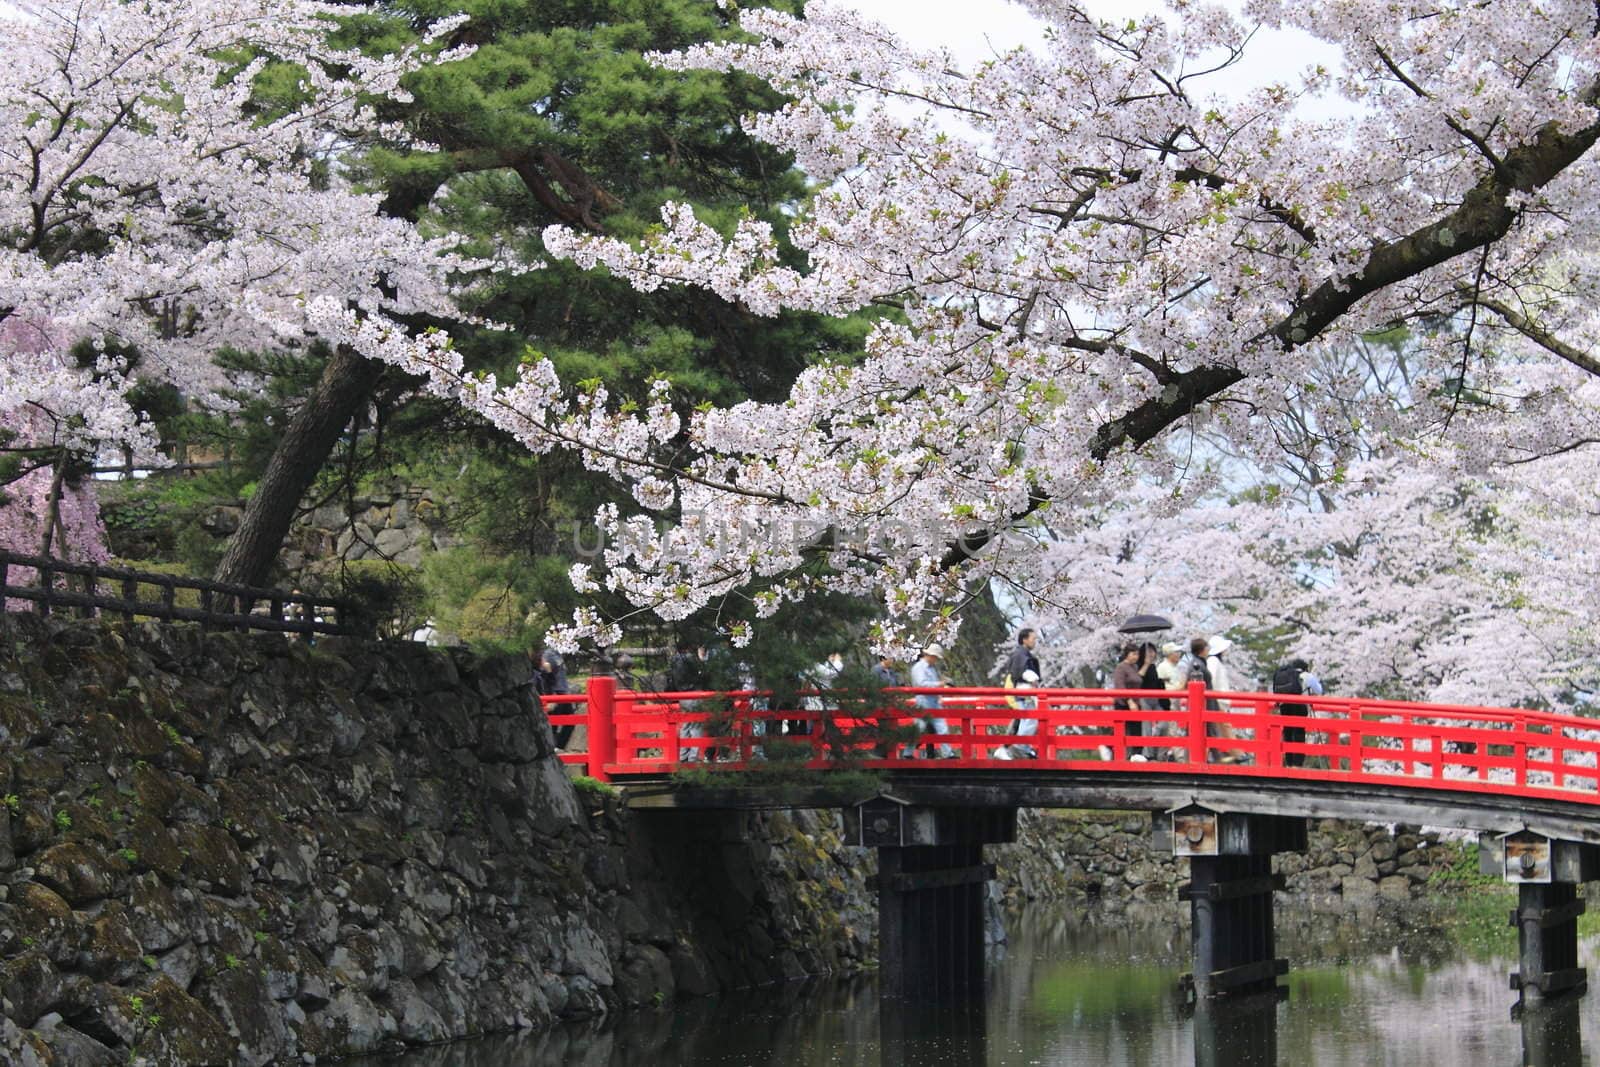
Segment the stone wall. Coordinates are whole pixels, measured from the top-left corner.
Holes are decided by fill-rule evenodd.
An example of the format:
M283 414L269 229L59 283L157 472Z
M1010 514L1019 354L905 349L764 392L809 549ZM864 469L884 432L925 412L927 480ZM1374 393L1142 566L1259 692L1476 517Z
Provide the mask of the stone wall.
M291 528L280 561L281 568L296 582L314 579L339 560L387 559L402 567L416 567L427 553L461 545L462 541L447 525L449 502L427 488L396 481L365 488L360 496L327 503L306 512ZM236 532L245 512L242 503L211 506L200 522L204 529L221 540Z
M1146 813L1025 811L1021 814L1018 843L994 849L999 879L1010 905L1031 901L1087 902L1112 911L1133 903L1174 902L1179 886L1188 881L1187 861L1152 849L1150 816ZM1444 875L1460 869L1465 855L1469 868L1476 865L1476 843L1441 839L1439 834L1407 826L1370 826L1330 819L1311 822L1306 852L1283 853L1274 858L1274 869L1286 875L1287 893L1331 905L1427 897Z
M780 815L754 820L749 843L709 822L626 816L602 793L576 789L552 754L549 727L530 697L525 659L477 660L461 652L324 640L314 648L274 635L204 634L195 628L67 622L4 614L0 631L0 1063L30 1065L290 1063L594 1015L620 1007L857 966L869 956L873 929L858 858L840 845L836 820Z

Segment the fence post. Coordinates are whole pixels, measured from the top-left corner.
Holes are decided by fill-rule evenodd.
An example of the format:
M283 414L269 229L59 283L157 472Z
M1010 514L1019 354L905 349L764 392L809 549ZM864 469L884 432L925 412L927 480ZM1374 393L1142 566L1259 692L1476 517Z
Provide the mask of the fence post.
M1191 680L1187 686L1188 738L1189 763L1203 768L1207 759L1204 714L1206 706L1206 684L1200 680Z
M41 598L37 604L37 613L41 615L50 615L52 610L52 603L54 592L54 571L47 566L41 565L37 570L40 578Z
M84 578L85 591L92 602L98 595L98 567L92 564ZM96 614L96 607L92 604L86 604L79 607L79 618L93 618Z
M616 739L614 718L616 686L616 678L608 676L595 676L588 679L587 688L586 724L588 737L588 775L600 781L609 781L606 765L615 762Z

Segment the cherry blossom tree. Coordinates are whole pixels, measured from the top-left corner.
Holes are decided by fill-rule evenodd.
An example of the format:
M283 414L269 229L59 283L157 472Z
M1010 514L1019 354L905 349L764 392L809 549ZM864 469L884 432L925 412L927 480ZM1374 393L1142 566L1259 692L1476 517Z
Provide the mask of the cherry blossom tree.
M1591 544L1600 486L1591 457L1569 453L1495 471L1492 477L1452 476L1439 468L1412 469L1397 460L1360 463L1324 493L1329 507L1308 508L1292 494L1184 506L1155 488L1128 494L1048 550L1072 598L1032 605L1032 620L1050 639L1046 657L1059 680L1079 666L1102 666L1118 638L1114 628L1131 606L1157 606L1173 620L1181 642L1196 633L1250 636L1271 655L1250 664L1233 653L1235 676L1263 686L1279 659L1304 655L1341 693L1483 705L1568 706L1600 686L1593 650L1600 637L1600 552Z
M964 70L948 55L918 53L846 7L813 3L803 19L757 8L740 14L753 42L710 45L659 58L667 67L749 71L794 98L781 112L749 118L752 133L791 152L819 186L791 231L808 262L784 262L767 227L749 220L727 234L670 205L658 232L635 244L555 227L545 237L549 250L622 274L638 286L701 285L762 314L789 307L836 313L887 302L901 313L875 330L861 363L812 367L784 402L677 413L664 393L642 410L610 406L601 387L566 405L549 366L532 361L516 383L474 381L436 360L434 380L534 448L573 447L633 485L637 500L674 521L601 517L616 539L602 562L574 570L578 583L602 582L671 619L760 586L755 615L821 587L881 597L891 623L878 640L947 635L963 592L988 576L1010 575L1046 598L1062 595L1039 522L1066 531L1134 486L1179 484L1189 471L1182 438L1202 426L1249 449L1272 448L1261 414L1278 412L1326 354L1403 323L1417 331L1402 401L1373 405L1383 435L1418 460L1477 475L1516 446L1536 455L1576 446L1595 410L1578 392L1594 372L1596 138L1600 136L1600 17L1591 3L1332 0L1314 5L1251 0L1240 18L1213 4L1174 0L1169 14L1102 23L1068 0L1029 4L1049 28L1041 41ZM1340 48L1343 63L1229 99L1208 90L1208 76L1246 52L1253 24L1297 27ZM1297 105L1309 97L1343 99L1340 118L1307 118ZM606 620L581 616L567 638L611 636Z
M214 403L227 380L212 359L219 348L298 348L314 342L403 363L419 351L447 348L445 335L417 328L417 319L452 317L451 278L481 265L456 255L451 241L424 236L412 224L380 216L377 197L354 190L338 164L340 145L377 127L369 100L403 95L398 82L409 70L459 53L427 55L427 47L375 58L328 45L332 19L352 9L297 0L154 0L138 4L44 0L0 7L7 48L0 70L0 410L14 454L90 456L111 445L148 455L156 443L128 401L128 391L141 380L175 384L197 401ZM289 87L268 107L251 99L256 80L269 72ZM430 28L430 38L449 31L460 21L445 19Z

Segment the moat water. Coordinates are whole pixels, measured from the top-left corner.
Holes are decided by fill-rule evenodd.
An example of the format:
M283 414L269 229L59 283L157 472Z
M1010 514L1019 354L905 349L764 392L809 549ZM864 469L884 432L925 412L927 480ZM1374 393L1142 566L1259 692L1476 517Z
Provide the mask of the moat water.
M490 1038L358 1063L365 1067L856 1067L1164 1067L1168 1065L1366 1067L1377 1065L1440 1067L1575 1067L1600 1060L1586 1051L1600 1036L1600 998L1593 995L1513 1019L1508 974L1515 969L1515 933L1506 922L1514 897L1466 894L1456 906L1331 914L1279 901L1279 950L1291 963L1283 1000L1262 997L1221 1010L1194 1010L1176 992L1188 951L1187 924L1175 909L1096 918L1072 909L1035 907L1008 918L1008 944L992 958L987 993L970 1004L936 1006L881 1000L872 977L799 984L621 1013L604 1021L565 1025L547 1033ZM1580 952L1594 975L1600 935L1588 935Z

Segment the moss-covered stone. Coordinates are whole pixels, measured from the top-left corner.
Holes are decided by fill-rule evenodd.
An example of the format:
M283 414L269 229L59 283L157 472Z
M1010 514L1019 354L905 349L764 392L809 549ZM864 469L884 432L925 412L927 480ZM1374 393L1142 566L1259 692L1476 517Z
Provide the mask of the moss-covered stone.
M47 849L35 860L35 878L74 906L83 906L102 899L110 893L114 882L114 874L105 855L97 846L87 842L73 841L57 844Z
M235 1040L220 1020L164 974L156 974L147 979L135 995L141 996L145 1024L139 1029L138 1040L140 1052L154 1067L185 1067L198 1064L232 1065L237 1062ZM153 1017L159 1017L159 1023L148 1022Z
M54 752L43 748L34 748L15 753L12 761L14 780L18 790L37 790L45 792L53 792L64 786L66 774L66 764L63 758Z
M140 973L142 957L145 953L141 943L134 933L126 908L119 904L113 903L88 925L88 933L79 962L80 969L96 977L119 982L128 981Z
M146 763L140 762L134 765L132 777L133 800L139 811L163 821L167 819L179 795L177 784L169 774Z

